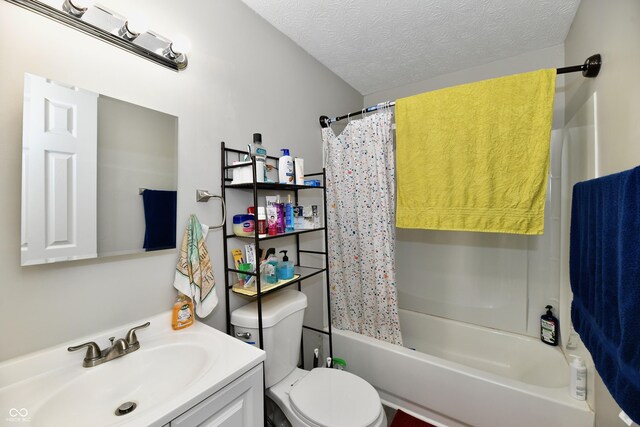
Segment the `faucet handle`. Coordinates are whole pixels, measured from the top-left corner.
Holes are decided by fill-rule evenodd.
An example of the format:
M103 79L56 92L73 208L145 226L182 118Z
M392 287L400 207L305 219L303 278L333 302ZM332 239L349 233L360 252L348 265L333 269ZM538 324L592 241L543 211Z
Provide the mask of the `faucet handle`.
M68 351L71 352L79 350L87 346L87 350L84 361L88 361L97 359L101 357L101 351L98 345L94 342L86 342L88 343L81 344L76 346L68 347Z
M150 322L148 322L144 324L133 328L128 331L126 335L126 341L129 346L132 346L138 343L138 340L135 332L140 329L147 328L150 324Z

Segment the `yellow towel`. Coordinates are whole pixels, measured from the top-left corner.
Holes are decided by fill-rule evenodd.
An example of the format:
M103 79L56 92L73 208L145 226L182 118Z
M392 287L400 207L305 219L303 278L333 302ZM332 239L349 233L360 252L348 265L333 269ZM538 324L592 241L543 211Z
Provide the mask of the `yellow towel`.
M397 184L397 227L407 228L500 232L523 234L542 234L544 227L544 211L549 161L550 136L555 88L556 69L548 69L452 87L397 100L396 106L397 144L396 162Z

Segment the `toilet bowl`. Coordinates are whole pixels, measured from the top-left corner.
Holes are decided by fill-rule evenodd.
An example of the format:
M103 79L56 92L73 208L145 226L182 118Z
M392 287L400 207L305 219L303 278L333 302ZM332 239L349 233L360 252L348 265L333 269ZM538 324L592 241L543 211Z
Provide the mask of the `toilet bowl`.
M281 409L293 427L312 426L343 426L382 427L387 425L385 413L376 390L364 380L350 373L334 369L316 368L309 372L299 369L295 370L283 380L267 390L267 396L273 400Z
M262 299L262 312L264 349L266 353L265 370L265 384L267 396L275 402L285 415L293 427L342 427L386 427L386 416L376 390L368 383L359 377L348 372L335 369L318 368L308 371L297 368L304 311L307 305L306 297L303 293L293 290L283 290ZM259 337L257 313L257 302L252 302L232 312L231 320L237 337L259 347Z

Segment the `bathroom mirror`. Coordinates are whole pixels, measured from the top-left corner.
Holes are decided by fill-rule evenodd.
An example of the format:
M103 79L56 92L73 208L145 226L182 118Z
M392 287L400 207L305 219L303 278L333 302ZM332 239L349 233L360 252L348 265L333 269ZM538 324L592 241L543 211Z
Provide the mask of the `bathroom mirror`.
M178 119L174 116L73 86L25 73L23 120L21 266L143 252L174 248L176 232L177 144Z

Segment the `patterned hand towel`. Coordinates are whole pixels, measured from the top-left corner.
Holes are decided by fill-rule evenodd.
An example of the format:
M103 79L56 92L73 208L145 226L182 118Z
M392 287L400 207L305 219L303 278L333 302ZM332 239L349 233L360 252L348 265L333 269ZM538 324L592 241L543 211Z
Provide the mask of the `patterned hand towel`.
M636 423L640 423L640 167L630 170L579 183L574 186L571 215L570 246L570 279L573 296L571 315L575 329L591 354L596 368L608 390L619 405Z
M543 234L544 212L549 160L550 137L555 87L555 69L548 69L452 87L397 100L396 106L397 142L397 226L404 228L498 232L521 234Z
M185 230L175 274L174 287L180 292L190 297L194 303L196 314L201 318L209 315L219 302L215 290L215 281L205 239L208 232L208 227L202 226L195 215L191 215Z

